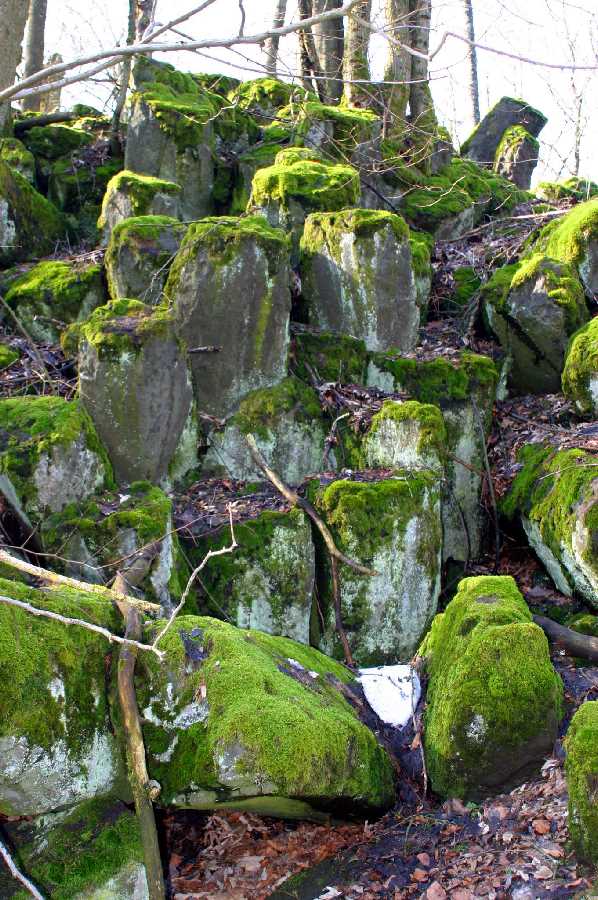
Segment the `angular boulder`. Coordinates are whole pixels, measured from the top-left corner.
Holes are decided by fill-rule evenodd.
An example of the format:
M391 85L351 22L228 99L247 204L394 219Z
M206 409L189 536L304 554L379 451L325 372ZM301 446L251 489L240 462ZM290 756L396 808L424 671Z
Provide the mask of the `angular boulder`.
M444 612L435 618L431 630L419 651L429 676L424 744L428 771L434 791L444 796L479 801L490 793L509 789L537 771L551 752L563 710L563 686L551 663L547 640L541 629L533 623L531 614L513 579L507 576L482 576L461 580L457 593Z
M25 177L0 159L0 265L4 266L33 257L46 255L52 253L57 241L64 237L64 224L60 213L47 199L37 192Z
M104 244L108 243L112 231L117 224L130 217L147 216L167 216L177 218L180 213L179 197L181 190L179 185L171 181L143 175L127 170L122 170L108 182L97 227L103 232Z
M594 457L580 448L560 451L541 444L532 444L523 447L518 456L521 467L502 506L504 514L521 520L531 546L545 566L557 589L568 596L576 593L598 609L598 546L596 520L598 505L598 477L596 473Z
M158 305L161 301L169 270L186 232L186 226L174 218L166 216L149 216L145 215L126 219L115 226L111 234L105 257L106 275L111 299L134 297L150 305Z
M517 393L538 393L559 391L567 346L571 336L588 318L583 288L574 268L567 263L557 261L553 258L535 254L519 263L498 269L482 289L482 301L487 322L509 358L509 384Z
M568 398L574 402L580 413L598 417L598 318L594 318L573 335L568 348L562 378L563 391Z
M58 397L25 396L0 401L0 433L2 437L2 448L0 452L0 490L22 519L25 524L38 523L49 513L58 512L70 503L82 501L104 487L113 485L112 469L89 416L78 401L67 401Z
M496 158L497 151L505 133L508 129L517 126L526 130L533 138L537 138L547 121L546 117L538 110L532 107L524 101L508 97L503 97L488 112L462 146L461 151L463 155L480 164L491 166Z
M565 741L566 756L565 770L569 795L569 831L576 852L582 860L594 865L598 859L598 701L586 701L576 712L571 721Z
M577 204L568 214L545 227L538 237L535 248L553 258L574 266L590 299L598 295L598 196L585 202Z
M397 347L404 351L412 351L417 341L420 319L408 226L395 214L371 210L353 209L337 213L313 214L307 217L300 245L302 294L306 304L310 324L320 329L337 331L365 341L368 350L379 350Z
M363 452L366 465L370 468L391 468L426 469L440 473L444 471L447 434L442 414L437 406L411 401L402 402L386 401L379 412L373 416L369 430L363 441Z
M205 219L191 225L171 269L165 289L166 296L171 306L178 336L189 350L194 391L198 410L220 418L234 411L243 397L251 391L276 384L286 376L290 309L288 241L283 232L269 226L262 216L250 216L245 218L223 217Z
M440 501L440 481L438 474L399 468L391 478L362 481L338 480L321 488L315 481L310 485L309 496L333 533L338 547L347 555L376 572L374 576L362 575L343 565L340 572L340 593L343 622L354 659L361 665L376 665L410 660L436 611L439 593L442 549L442 531ZM320 578L318 592L321 612L320 647L338 658L344 657L336 631L332 587L326 551L318 542Z
M287 483L298 485L307 475L318 471L322 468L327 436L331 425L323 414L317 393L296 378L290 376L272 388L265 388L249 393L241 402L238 410L227 422L222 431L213 430L208 438L208 450L202 461L202 473L219 473L241 480L255 480L263 476L252 457L244 437L250 432L255 437L258 448L268 463Z
M317 150L332 158L349 159L356 149L362 145L370 143L379 145L382 123L381 117L371 110L344 105L331 105L325 104L314 98L309 98L300 103L294 102L279 111L275 124L288 127L295 136L295 140L311 150Z
M106 299L101 266L95 263L53 260L39 263L11 281L4 298L31 336L38 342L57 343L64 326L85 320L96 307L105 303Z
M522 126L511 126L504 133L496 152L494 163L494 170L523 190L529 190L533 173L537 165L539 156L539 141Z
M159 644L167 655L163 663L146 653L140 661L139 705L142 712L149 773L162 785L162 803L200 809L231 805L271 814L296 815L309 809L306 803L325 808L348 807L361 810L387 808L394 800L392 764L371 731L361 724L342 693L342 685L351 683L354 677L343 667L313 649L281 637L241 629L209 617L182 616ZM156 630L152 625L145 636L149 640Z
M151 481L156 482L167 478L181 444L188 442L186 433L195 431L191 381L183 349L176 335L174 317L166 307L152 307L135 300L121 299L97 309L80 330L79 353L79 375L81 400L93 420L109 455L119 482ZM196 465L198 437L195 438L195 453L191 452L186 468Z

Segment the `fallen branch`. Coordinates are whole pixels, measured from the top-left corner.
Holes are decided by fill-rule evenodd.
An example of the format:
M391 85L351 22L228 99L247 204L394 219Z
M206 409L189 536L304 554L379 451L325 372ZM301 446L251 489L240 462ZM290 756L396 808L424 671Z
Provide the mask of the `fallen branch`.
M35 900L44 900L43 896L26 876L21 873L15 864L6 846L0 840L0 853L10 872L10 873L15 880L19 881Z
M571 656L582 658L598 664L598 638L582 634L559 624L544 616L534 615L533 620L544 632L553 643L567 652Z
M18 137L35 127L41 127L52 124L68 122L76 120L79 116L75 113L71 111L57 111L54 112L28 118L14 123L14 135Z
M124 603L143 612L158 613L162 610L160 605L132 597L115 589L108 588L101 585L87 583L65 576L60 575L51 571L34 565L10 555L4 550L0 549L0 562L34 577L46 582L55 587L61 585L85 592L94 594L105 600Z

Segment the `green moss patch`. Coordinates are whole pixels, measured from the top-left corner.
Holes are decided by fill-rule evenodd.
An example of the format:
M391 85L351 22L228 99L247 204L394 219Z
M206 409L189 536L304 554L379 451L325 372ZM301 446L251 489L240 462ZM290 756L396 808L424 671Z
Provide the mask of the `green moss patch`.
M360 192L359 176L356 170L346 165L328 165L313 161L303 160L287 165L276 165L258 170L253 179L251 202L256 206L266 206L271 202L278 202L286 207L292 199L313 210L333 210L356 206L359 200Z
M0 159L0 200L6 204L3 216L7 222L7 227L3 231L5 246L0 247L0 265L5 265L37 255L42 256L53 252L57 241L65 236L64 222L58 210L44 197L34 189L27 179Z
M413 360L389 353L373 353L370 358L373 365L383 373L388 373L394 381L394 389L398 391L403 390L422 403L444 406L447 402L468 400L473 392L481 390L489 396L493 395L498 379L498 374L495 363L490 358L462 350L454 359L442 357L425 361Z
M543 252L557 260L572 264L579 264L586 254L589 241L598 237L598 197L577 205L565 216L544 227L534 242L534 249L538 252Z
M1 342L0 347L0 370L2 370L13 364L19 358L20 354L17 350Z
M36 157L42 157L48 160L55 160L60 157L67 156L78 151L93 142L93 136L83 130L63 124L52 124L44 126L37 126L24 132L22 140L26 148Z
M581 412L588 414L595 412L598 405L598 398L592 391L591 386L594 385L594 393L598 387L598 318L594 318L572 336L567 353L562 379L563 391L568 398L574 401Z
M252 433L257 436L267 438L269 432L276 424L279 417L285 413L293 412L297 421L308 423L321 418L322 412L317 393L297 378L290 376L274 387L261 389L252 392L245 397L232 420L243 434Z
M598 701L585 702L577 711L570 724L565 743L567 754L565 768L569 797L569 831L576 851L583 860L594 864L598 859Z
M304 332L295 334L293 339L291 368L294 374L303 381L309 382L309 368L315 371L322 381L360 384L364 383L367 360L367 354L364 342L350 336L328 332L316 333Z
M114 176L108 183L102 207L102 211L98 223L98 228L103 228L106 224L105 220L106 208L113 195L118 192L126 194L131 203L133 216L144 216L150 211L151 204L156 194L178 195L181 189L179 184L150 176L138 174L127 170L123 170Z
M139 351L144 341L153 336L166 334L171 329L173 320L171 311L165 306L152 307L137 300L120 298L96 309L87 320L78 328L76 339L86 341L93 346L101 357L119 356L123 351L135 353ZM71 334L68 339L72 342L76 337Z

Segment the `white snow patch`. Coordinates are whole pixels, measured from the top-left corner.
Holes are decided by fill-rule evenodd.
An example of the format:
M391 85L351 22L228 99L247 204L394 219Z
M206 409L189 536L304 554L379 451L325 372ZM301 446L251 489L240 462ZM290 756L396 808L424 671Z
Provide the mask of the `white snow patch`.
M418 676L411 666L406 664L383 666L359 670L359 676L358 680L362 685L367 702L382 721L395 727L402 727L410 720L421 696L421 684Z

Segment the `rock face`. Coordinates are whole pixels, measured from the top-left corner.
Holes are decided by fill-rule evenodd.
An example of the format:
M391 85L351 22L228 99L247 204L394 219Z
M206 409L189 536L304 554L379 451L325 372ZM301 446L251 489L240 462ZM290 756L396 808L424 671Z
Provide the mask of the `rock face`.
M302 291L307 307L310 324L320 329L337 331L365 341L368 350L381 350L393 346L405 351L412 350L417 340L420 318L409 238L409 229L398 215L378 211L353 209L337 213L312 214L307 218L300 246Z
M356 808L387 808L394 796L390 760L335 686L352 680L346 669L313 649L283 638L252 631L246 632L214 619L190 616L178 618L177 626L161 642L168 655L165 664L144 655L139 703L145 723L144 732L150 775L162 784L162 802L190 808L212 808L220 802L238 804L251 800L250 808L282 814L307 808L295 801L307 800L318 807L344 803Z
M185 235L186 227L176 219L166 216L140 216L126 219L115 227L110 238L105 257L106 273L111 299L134 297L150 305L158 305L163 297L163 291L171 264Z
M540 147L537 139L533 136L522 126L512 126L505 131L496 152L494 164L494 168L497 173L516 184L521 189L529 190L533 173L538 161Z
M281 231L271 228L262 217L252 216L242 219L223 217L203 220L190 226L184 241L171 269L165 291L171 305L177 333L192 352L190 362L198 411L221 417L235 410L243 397L252 390L273 385L285 377L290 309L288 250L287 239Z
M180 212L180 200L181 188L175 182L139 174L125 169L113 177L108 184L102 205L102 210L97 226L103 231L104 243L108 243L112 231L117 224L131 217L146 216L159 216L178 217Z
M484 309L489 325L510 358L509 384L519 393L539 393L559 390L569 337L587 320L588 315L582 286L573 267L567 263L537 254L518 263L498 270L482 290Z
M27 179L0 159L0 265L5 266L32 256L42 256L53 251L56 241L64 236L64 225L57 209L45 198L34 189Z
M213 431L208 438L209 449L202 461L202 472L207 473L223 473L240 480L262 479L262 472L253 460L245 439L245 434L252 433L264 458L285 481L297 485L308 475L318 471L322 468L327 437L331 423L327 421L321 409L317 393L296 378L290 376L272 388L264 388L250 393L241 401L238 412L230 418L222 431ZM330 462L335 462L332 454Z
M39 263L11 281L5 296L6 301L17 314L21 322L34 339L41 342L56 343L64 326L85 320L96 307L102 305L106 299L100 265L55 260Z
M79 348L79 370L81 399L92 418L112 460L117 481L130 482L141 480L159 481L167 476L186 429L192 429L192 390L186 361L175 332L173 317L165 307L150 307L138 301L125 299L116 301L98 309L82 327Z
M343 565L340 579L340 587L343 621L355 660L361 665L374 665L410 659L436 611L440 585L440 570L442 541L439 478L432 473L398 469L393 478L371 482L335 481L324 489L314 483L310 489L315 505L334 534L337 545L346 554L377 573L374 577L361 575ZM324 623L320 647L342 659L342 649L334 629L334 609L330 580L327 576L318 587ZM326 573L328 564L323 550L319 546L321 571Z
M38 522L48 513L61 511L68 504L85 499L104 487L112 485L112 470L90 418L77 401L68 402L61 398L28 396L0 401L0 431L5 439L0 456L0 489L10 504L21 516L25 523Z
M565 395L574 402L580 413L598 416L598 318L594 318L573 336L569 345L562 377L562 384Z
M220 618L224 616L241 628L249 628L290 638L303 644L309 644L315 573L315 554L309 521L301 510L295 509L286 512L264 511L258 517L235 525L235 534L239 547L233 554L213 558L202 575L205 594L201 610ZM199 564L209 550L217 550L230 544L230 534L226 531L215 538L198 539L191 562Z
M558 452L547 446L535 444L524 447L518 458L523 467L516 477L509 494L503 502L503 509L506 515L520 517L530 543L545 566L557 589L568 596L575 592L598 609L598 562L595 519L598 500L598 479L592 464L592 456L582 450L573 449Z
M590 701L584 703L576 712L569 727L565 741L566 755L565 769L569 794L569 830L576 852L582 860L595 864L598 857L598 806L596 793L598 785L598 701Z
M103 637L80 628L69 628L61 623L32 617L20 609L2 604L0 610L1 669L3 689L0 699L0 811L7 815L41 815L82 801L109 795L122 786L123 772L122 756L111 728L105 689L104 656L108 645ZM72 590L34 589L17 582L1 579L3 595L64 615L79 618L118 632L118 615L107 602Z
M436 617L431 630L419 652L424 658L429 678L424 742L427 766L433 789L444 796L480 800L489 793L509 789L539 768L552 748L563 709L563 687L551 664L547 639L535 623L512 577L484 576L461 580L458 592L443 614Z
M408 401L401 403L386 400L380 412L373 416L370 428L364 440L363 452L367 467L376 468L423 468L442 473L444 469L447 436L442 414L439 408L430 404L421 404L417 401Z
M538 110L533 108L523 101L504 96L486 115L462 146L462 153L470 159L480 164L492 165L496 157L497 151L506 132L510 129L517 126L527 131L533 138L537 138L547 121L546 117Z

